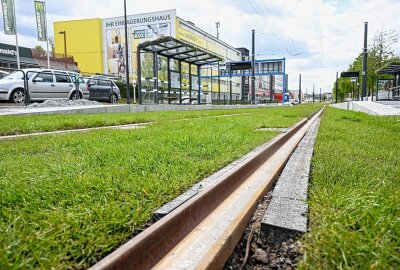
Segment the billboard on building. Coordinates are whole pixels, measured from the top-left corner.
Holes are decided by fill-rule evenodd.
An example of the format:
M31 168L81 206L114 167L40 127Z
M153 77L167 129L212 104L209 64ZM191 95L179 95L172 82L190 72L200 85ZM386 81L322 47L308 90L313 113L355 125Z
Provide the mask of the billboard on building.
M136 75L136 54L137 46L141 43L159 38L163 36L176 36L175 32L176 10L168 10L164 11L127 16L128 32L128 53L130 70L130 74ZM102 20L103 50L103 59L106 73L111 74L124 74L125 70L125 57L126 53L125 42L125 28L124 17L116 17Z

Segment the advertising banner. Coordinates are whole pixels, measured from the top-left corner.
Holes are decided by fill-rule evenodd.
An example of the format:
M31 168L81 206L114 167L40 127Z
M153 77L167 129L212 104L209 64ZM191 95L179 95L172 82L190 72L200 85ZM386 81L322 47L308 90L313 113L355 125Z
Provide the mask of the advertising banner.
M165 36L175 36L175 32L176 10L168 10L164 11L127 16L128 34L128 48L125 47L125 25L124 18L122 17L111 18L102 20L103 43L105 54L104 61L106 69L105 72L108 74L124 74L125 66L126 49L128 50L128 57L130 74L136 74L137 66L136 60L137 58L136 51L138 45L146 41L153 40ZM147 57L142 57L142 62L149 62L148 65L152 64L148 61L152 58ZM142 74L142 77L152 76L152 74ZM147 65L146 63L142 63L142 65Z
M393 80L389 79L390 80L377 80L377 100L379 100L392 99L393 85Z
M15 26L15 21L14 16L15 18L14 9L14 4L13 0L1 0L2 9L3 13L4 31L6 35L16 35Z
M180 76L179 72L177 72L171 71L171 88L175 88L177 89L181 88L180 81Z
M39 1L34 1L35 9L36 20L37 26L38 37L38 41L47 41L47 32L46 15L45 2Z
M192 88L194 90L199 90L199 78L198 76L192 75L191 89Z

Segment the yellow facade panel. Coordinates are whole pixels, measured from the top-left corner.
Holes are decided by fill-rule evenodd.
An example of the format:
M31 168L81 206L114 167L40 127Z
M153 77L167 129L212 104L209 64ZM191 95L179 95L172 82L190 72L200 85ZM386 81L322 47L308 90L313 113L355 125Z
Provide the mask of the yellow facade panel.
M54 22L54 37L55 53L59 55L64 55L64 35L58 33L65 31L66 33L66 39L67 55L73 56L78 65L78 68L84 73L104 73L102 47L102 32L101 19L86 19L82 20Z
M177 20L177 37L178 39L186 41L190 43L198 46L204 49L206 49L206 41L202 36L196 35L198 34L193 31L193 33L190 28L186 28L185 25L180 24L180 22L181 21Z

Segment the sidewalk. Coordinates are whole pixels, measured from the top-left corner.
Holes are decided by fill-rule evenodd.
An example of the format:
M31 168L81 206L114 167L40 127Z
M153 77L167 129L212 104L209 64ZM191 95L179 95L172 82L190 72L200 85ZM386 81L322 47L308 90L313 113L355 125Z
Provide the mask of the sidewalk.
M198 110L216 110L231 109L256 108L270 106L281 106L276 104L271 104L267 105L263 104L257 105L166 105L161 104L155 105L129 105L123 104L121 105L94 105L78 106L58 107L36 108L17 107L13 108L7 107L3 109L0 106L0 116L13 115L32 115L55 114L86 114L109 113L146 112L169 111Z
M353 101L349 102L334 104L329 105L339 109L351 110L355 111L362 112L372 115L385 116L400 116L400 101L395 101L388 103L368 101Z
M88 106L79 106L57 107L38 108L16 107L12 107L0 108L0 116L7 115L31 115L52 114L78 114L76 113L85 114L105 113L118 112L128 112L129 110L128 105L90 105Z

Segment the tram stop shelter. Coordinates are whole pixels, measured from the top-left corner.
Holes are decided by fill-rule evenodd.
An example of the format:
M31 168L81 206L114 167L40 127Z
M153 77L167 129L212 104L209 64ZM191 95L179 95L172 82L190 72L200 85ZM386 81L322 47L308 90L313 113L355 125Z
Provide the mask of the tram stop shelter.
M395 100L400 100L400 60L395 60L397 61L392 61L387 64L383 67L381 68L376 71L377 74L382 74L393 75L394 77L393 88L389 89L392 93L392 99Z
M222 62L224 59L204 49L174 38L169 36L139 44L137 48L137 80L139 104L150 103L184 104L201 103L201 66Z

